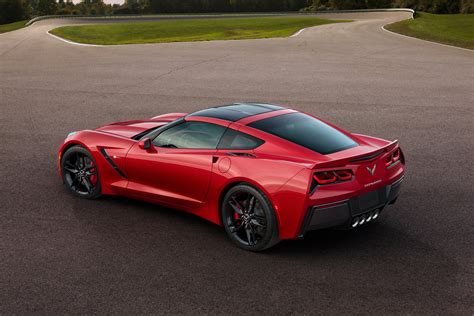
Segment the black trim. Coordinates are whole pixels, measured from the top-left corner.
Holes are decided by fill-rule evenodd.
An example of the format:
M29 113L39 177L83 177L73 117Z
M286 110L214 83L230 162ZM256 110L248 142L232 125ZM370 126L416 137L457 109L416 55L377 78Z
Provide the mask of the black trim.
M300 238L303 238L306 232L312 230L310 226L314 212L315 209L320 208L322 209L335 207L346 204L350 201L348 200L340 200L342 201L338 201L331 203L315 206L313 206L308 209L304 218L302 226L301 226L299 235L296 237ZM325 227L320 227L323 228Z
M298 238L303 238L306 232L319 229L333 227L351 228L351 222L353 217L376 210L382 211L388 204L394 204L400 193L400 188L404 178L403 176L390 184L375 190L351 198L346 200L342 200L327 204L311 206L307 211L303 220Z
M256 158L256 156L255 155L251 153L239 152L227 152L226 154L229 156L246 157L252 158Z
M159 128L163 126L158 126L160 127L154 127L146 130L135 135L131 137L131 139L139 141L141 138Z
M365 156L349 160L349 162L358 162L371 160L381 155L384 151L385 150L381 150L369 155Z
M402 162L399 160L398 160L389 165L386 169L390 169L395 166L399 164L400 163Z
M124 178L128 178L126 176L120 169L113 161L108 154L104 148L100 148L99 150L106 160L119 175Z
M149 138L152 140L158 136L159 134L172 127L180 124L184 122L185 122L184 118L180 118L176 120L168 123L164 125L150 129L134 136L131 138L138 141L145 138Z
M223 120L235 122L244 118L260 114L274 111L284 109L284 108L279 106L267 104L253 103L234 103L236 104L223 105L205 109L192 113L187 115L191 117L194 116L215 118Z

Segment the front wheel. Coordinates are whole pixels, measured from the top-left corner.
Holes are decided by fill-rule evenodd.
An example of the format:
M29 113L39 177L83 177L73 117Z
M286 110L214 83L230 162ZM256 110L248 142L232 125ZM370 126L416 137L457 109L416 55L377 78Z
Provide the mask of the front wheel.
M272 205L263 192L247 184L242 184L231 188L224 197L222 205L222 221L226 231L231 240L238 246L246 250L255 251L261 251L270 248L279 242L278 233L278 226Z
M101 194L101 186L97 167L92 156L85 148L78 146L74 146L67 150L64 154L61 161L61 170L63 181L67 188L75 195L83 198L92 199L99 197Z

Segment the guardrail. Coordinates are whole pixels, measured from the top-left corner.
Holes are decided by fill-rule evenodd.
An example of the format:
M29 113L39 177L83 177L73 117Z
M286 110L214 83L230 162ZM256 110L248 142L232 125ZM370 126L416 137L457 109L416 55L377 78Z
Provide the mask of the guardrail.
M289 14L300 15L308 15L326 13L346 13L369 12L384 12L399 11L412 13L412 20L415 16L415 11L407 8L394 8L390 9L372 9L350 10L330 10L318 11L302 12L298 11L292 12L277 12L247 13L243 12L239 13L222 13L212 14L214 13L206 14L207 13L199 14L172 14L142 15L137 15L133 14L129 15L57 15L48 15L35 17L27 22L26 27L41 20L65 18L70 19L78 18L97 19L105 19L147 18L177 18L185 16L186 17L193 17L197 18L202 17L221 17L225 16L234 17L239 17L239 15L251 15L260 16L283 15Z
M314 11L310 13L319 13L317 14L324 13L349 13L368 12L398 12L407 12L412 13L412 19L416 18L415 17L416 11L412 9L406 8L388 8L384 9L368 9L348 10L330 10Z

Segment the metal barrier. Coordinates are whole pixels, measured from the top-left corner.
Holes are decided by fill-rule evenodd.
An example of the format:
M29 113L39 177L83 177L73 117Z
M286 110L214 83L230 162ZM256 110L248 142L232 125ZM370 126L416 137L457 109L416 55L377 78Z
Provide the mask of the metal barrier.
M27 21L26 26L30 25L41 20L65 18L70 19L78 18L95 19L116 19L139 18L164 18L168 19L184 17L191 18L209 18L228 17L251 16L270 16L293 15L309 15L329 13L346 13L369 12L401 12L408 12L412 13L412 20L415 16L415 12L413 9L403 8L394 8L390 9L372 9L350 10L330 10L306 12L283 12L261 13L236 13L208 14L173 14L165 15L161 14L155 15L97 15L94 16L90 15L53 15L39 16Z

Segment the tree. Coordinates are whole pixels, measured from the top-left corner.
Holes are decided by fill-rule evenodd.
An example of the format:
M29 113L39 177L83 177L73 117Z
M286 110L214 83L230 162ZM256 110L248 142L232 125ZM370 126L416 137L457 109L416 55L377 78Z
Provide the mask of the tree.
M462 0L461 3L461 9L460 7L461 13L474 13L474 1L472 0Z
M39 0L38 3L37 15L50 15L55 14L57 9L57 5L55 0Z
M21 20L26 18L27 12L26 4L21 0L0 0L0 24L10 23Z

